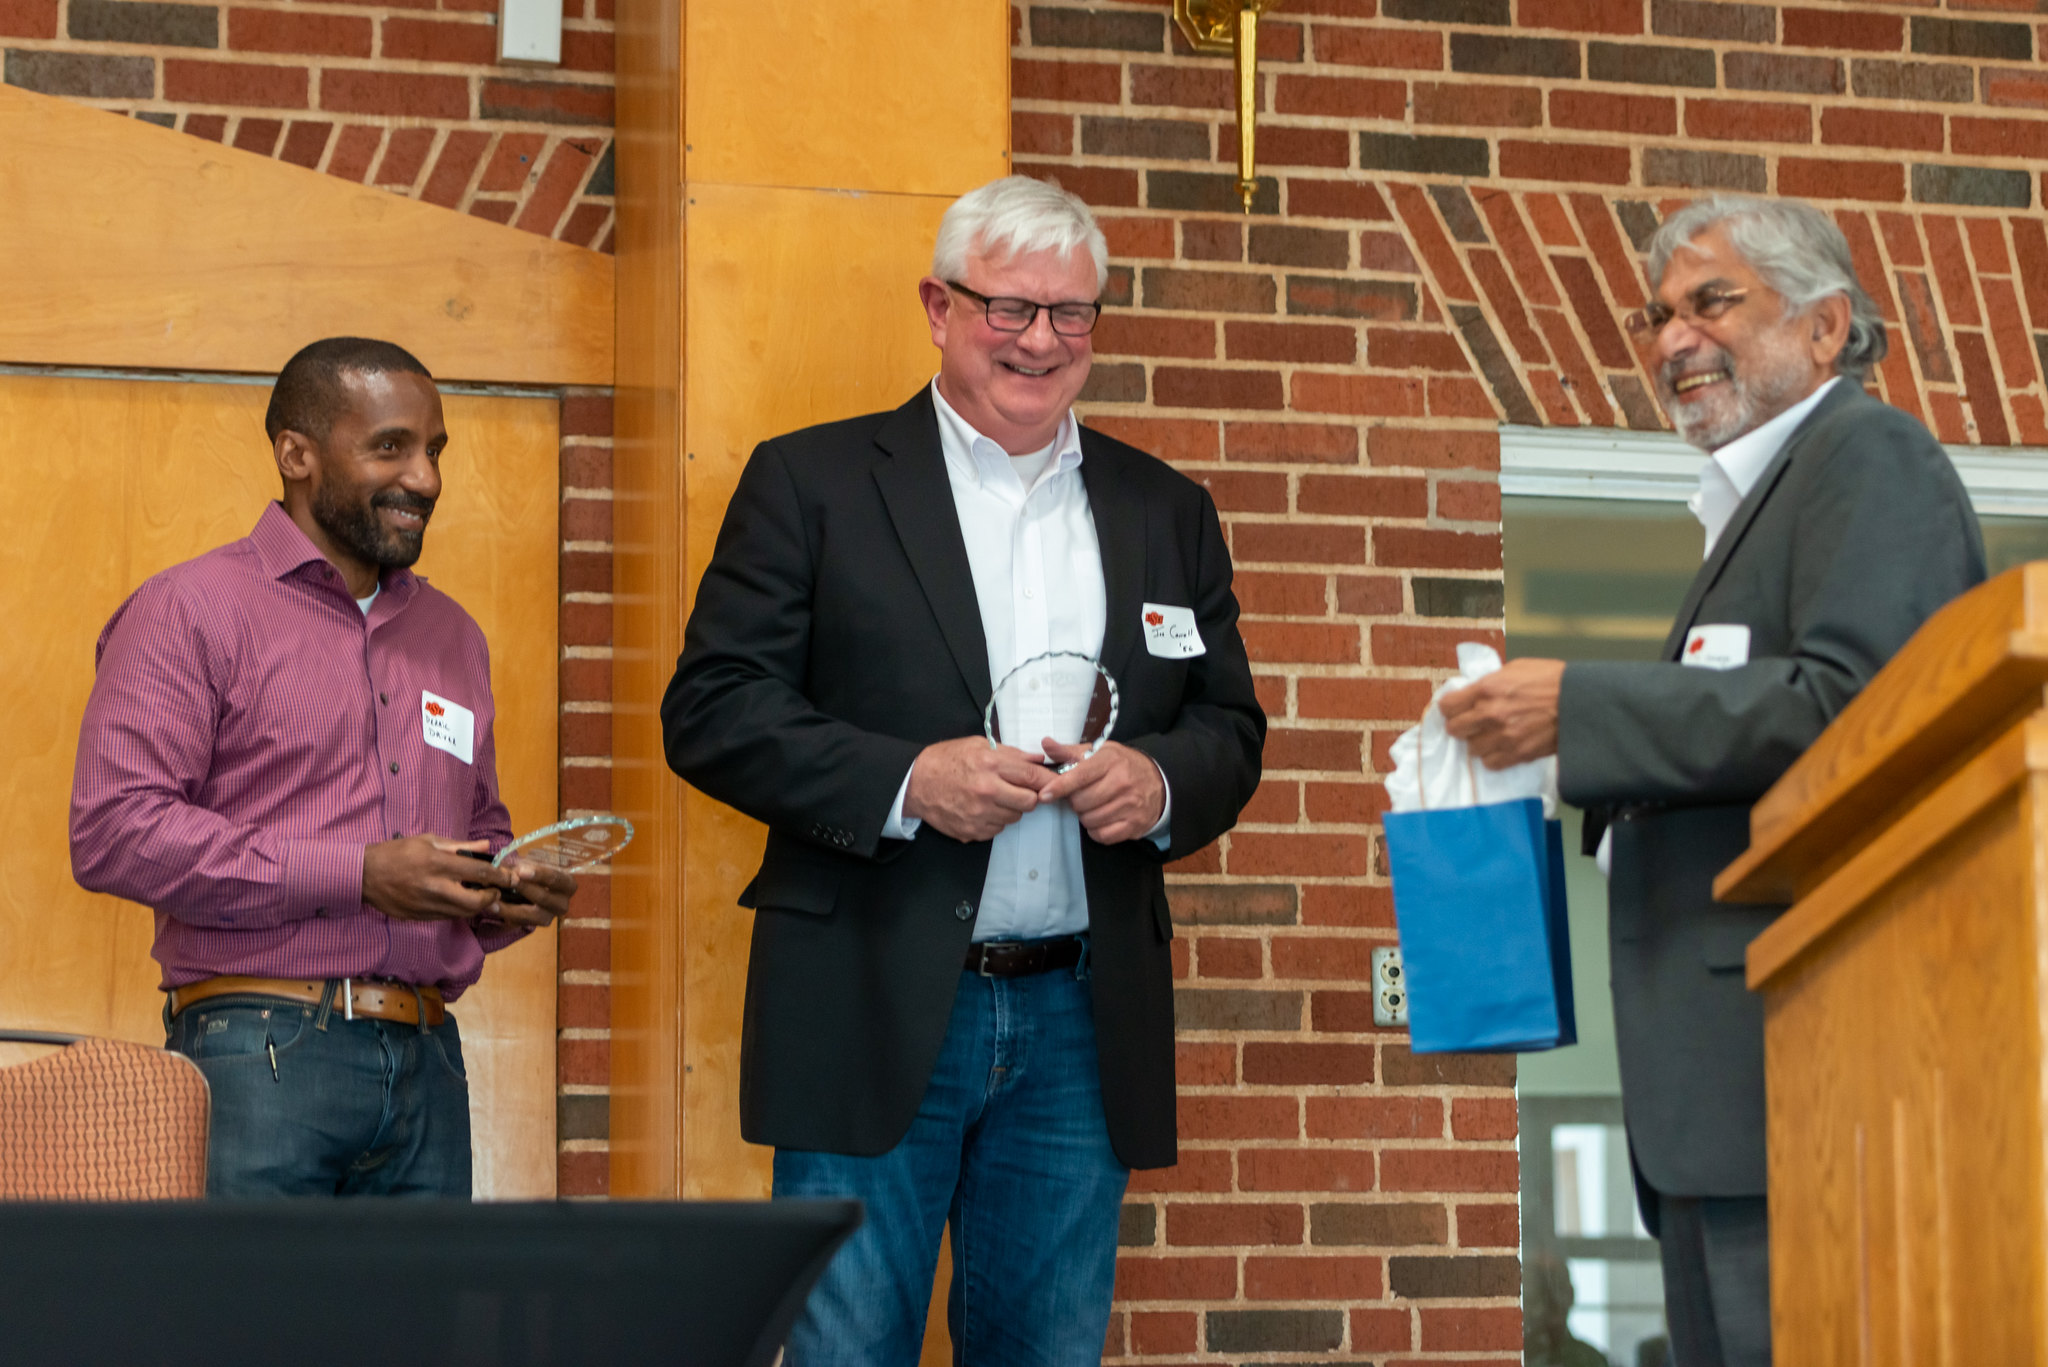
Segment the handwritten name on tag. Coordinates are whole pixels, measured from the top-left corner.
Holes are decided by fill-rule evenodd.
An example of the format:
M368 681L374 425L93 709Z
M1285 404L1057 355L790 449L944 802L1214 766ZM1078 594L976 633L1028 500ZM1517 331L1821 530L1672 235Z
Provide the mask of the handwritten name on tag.
M1751 631L1747 625L1706 625L1693 627L1689 632L1679 662L1688 666L1720 670L1731 669L1747 663L1749 658Z
M1191 609L1147 602L1141 606L1147 652L1156 657L1174 659L1192 658L1207 653Z
M452 755L466 764L474 764L474 714L470 709L432 692L422 690L422 726L423 740L427 745Z

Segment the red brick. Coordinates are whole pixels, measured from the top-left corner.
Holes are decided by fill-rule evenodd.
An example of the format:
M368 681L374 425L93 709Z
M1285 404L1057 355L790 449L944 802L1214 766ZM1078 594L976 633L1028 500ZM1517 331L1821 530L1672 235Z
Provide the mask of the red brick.
M1295 1139L1299 1137L1299 1108L1295 1098L1284 1096L1251 1096L1182 1094L1177 1102L1179 1136L1184 1141L1256 1139ZM1234 840L1247 838L1240 834Z
M1308 821L1317 824L1376 824L1389 808L1384 786L1375 783L1311 783L1305 786L1305 807Z
M1903 49L1905 28L1903 16L1879 14L1866 11L1852 12L1787 7L1782 11L1783 45L1790 47L1808 47L1835 50L1884 51L1896 52Z
M1410 240L1430 267L1437 288L1451 300L1476 301L1478 297L1429 199L1420 186L1394 182L1387 187L1397 212L1409 231Z
M370 58L374 39L372 20L361 16L312 13L295 10L231 9L227 17L227 47L244 51Z
M1264 767L1267 772L1293 770L1316 771L1359 772L1362 766L1362 736L1358 731L1348 730L1274 727L1266 736L1264 748Z
M572 393L564 396L561 407L560 429L563 436L610 437L613 432L613 402L610 394L582 394Z
M1241 512L1284 514L1287 510L1287 476L1278 472L1248 471L1209 467L1191 472L1197 483L1209 491L1219 510L1227 514Z
M1169 861L1164 867L1167 873L1214 874L1222 872L1221 850L1218 844L1212 843L1193 853L1178 860ZM1174 947L1178 950L1183 949L1185 941L1175 940Z
M324 121L295 120L291 124L278 157L285 162L310 169L317 168L332 136L334 125Z
M557 1154L558 1194L562 1197L604 1196L609 1194L609 1155L605 1152L578 1151Z
M1236 1257L1205 1256L1179 1257L1136 1256L1126 1253L1118 1258L1115 1273L1115 1298L1121 1302L1229 1300L1236 1296L1238 1283Z
M1269 717L1278 718L1290 715L1287 697L1288 679L1285 675L1269 673L1254 674L1255 696L1261 708Z
M1376 946L1373 942L1355 938L1279 936L1272 942L1272 963L1275 976L1284 979L1331 980L1366 982L1370 977L1370 953Z
M1240 624L1249 657L1254 663L1317 663L1356 664L1360 657L1360 639L1357 627L1346 623L1280 623L1245 621ZM1241 560L1254 558L1240 555Z
M1085 425L1175 464L1213 462L1218 459L1218 426L1217 421L1176 418L1165 419L1114 415L1100 415L1088 419Z
M1301 423L1230 422L1224 428L1225 455L1228 460L1267 463L1356 464L1359 447L1357 429L1350 425L1330 426Z
M604 659L569 659L562 662L560 670L561 697L563 701L609 702L612 694L611 661Z
M1518 1132L1517 1107L1513 1099L1457 1098L1452 1104L1452 1135L1462 1141L1506 1140L1515 1138Z
M562 1039L557 1041L558 1075L561 1083L576 1085L606 1085L609 1081L609 1039Z
M1939 284L1949 323L1970 327L1977 327L1981 322L1968 260L1964 252L1960 231L1956 219L1946 215L1928 214L1923 217L1923 226L1927 234L1931 266Z
M306 108L310 78L306 68L168 58L162 62L164 98L175 103L273 108Z
M1420 1346L1424 1352L1501 1350L1519 1350L1523 1342L1522 1317L1520 1308L1484 1309L1475 1307L1433 1308L1423 1307L1419 1312L1421 1323Z
M1350 364L1357 358L1357 331L1350 326L1297 323L1267 323L1232 321L1225 324L1226 353L1231 359L1336 364Z
M1276 112L1329 118L1398 120L1406 117L1407 89L1403 82L1344 77L1316 76L1283 73L1277 77L1275 104ZM1225 106L1230 102L1226 91Z
M1463 128L1494 127L1534 128L1543 124L1543 95L1536 87L1501 85L1481 85L1468 82L1441 83L1417 81L1414 87L1414 119L1417 125L1447 125Z
M381 145L384 129L354 124L343 129L328 164L327 173L359 184L365 178Z
M383 57L410 61L488 65L496 62L496 26L478 22L443 22L396 16L383 20L382 51Z
M1498 523L1501 519L1501 493L1498 483L1476 480L1441 480L1436 485L1437 517L1451 521Z
M1302 475L1297 506L1303 514L1389 518L1423 518L1428 516L1428 481L1413 476Z
M1133 1193L1162 1192L1196 1192L1223 1193L1233 1189L1233 1168L1231 1151L1224 1149L1201 1149L1181 1148L1176 1165L1169 1168L1135 1170L1131 1176L1128 1190ZM1234 1045L1224 1044L1213 1047L1234 1051ZM1176 946L1185 945L1185 940L1176 940Z
M1122 168L1069 166L1057 164L1018 162L1016 172L1058 185L1096 207L1137 207L1139 203L1139 177L1136 171Z
M1441 70L1444 64L1442 34L1436 31L1376 29L1318 24L1312 28L1311 46L1315 61L1383 69Z
M1234 80L1229 67L1149 64L1133 65L1130 74L1131 103L1136 106L1208 109L1229 109L1234 107Z
M490 141L489 134L476 130L458 129L450 132L420 197L426 202L452 208L459 204ZM602 483L609 485L609 462L607 453L606 476Z
M1520 0L1516 11L1517 29L1561 29L1593 33L1618 34L1637 34L1643 32L1643 7L1638 0Z
M573 141L566 140L558 144L513 226L549 236L593 167L594 159L591 151Z
M1158 406L1205 409L1284 409L1287 405L1279 371L1159 366L1153 373L1153 399Z
M1986 68L1983 73L1982 82L1983 102L1988 105L2009 107L2048 108L2048 73L2024 69L2002 68Z
M1641 136L1671 136L1677 132L1677 103L1668 97L1617 94L1557 88L1549 96L1549 117L1552 125L1559 128L1623 133Z
M1249 938L1206 936L1197 940L1195 950L1196 975L1206 978L1255 979L1262 976L1263 964L1262 946L1258 940ZM1185 1071L1177 1069L1177 1075L1182 1085L1201 1085ZM1236 1079L1223 1078L1221 1083L1226 1084Z
M1166 1208L1166 1242L1169 1246L1300 1245L1304 1231L1304 1211L1300 1205L1235 1203L1231 1204L1169 1202Z
M238 125L233 144L235 148L266 156L272 155L282 134L284 125L282 120L244 117Z
M1262 125L1257 130L1257 154L1260 167L1303 167L1344 168L1352 164L1355 143L1346 129L1298 128ZM1219 127L1215 160L1236 164L1239 140L1236 122L1232 120Z
M1388 1191L1446 1192L1492 1192L1511 1193L1518 1190L1518 1159L1512 1150L1394 1149L1381 1151L1381 1187Z
M485 79L480 93L479 110L483 118L588 125L609 127L615 122L613 89L605 84Z
M1231 529L1233 556L1240 563L1292 563L1357 565L1365 562L1365 539L1363 527L1326 524L1299 524L1239 523Z
M605 809L611 805L609 768L594 766L563 767L558 778L558 788L561 805L566 808Z
M1383 885L1318 885L1305 886L1301 891L1301 923L1306 926L1393 929L1395 924L1390 888ZM1366 1018L1369 1026L1371 1012L1368 1003ZM1320 1022L1314 1027L1320 1030L1325 1028Z
M1367 333L1368 364L1376 368L1396 369L1413 368L1469 374L1472 367L1459 343L1451 333L1442 331L1383 327L1371 327Z
M403 128L393 130L388 139L384 155L373 178L377 185L408 188L417 180L437 134L430 128Z
M1232 874L1249 875L1271 874L1311 877L1361 876L1372 872L1370 841L1364 836L1329 834L1290 834L1238 832L1232 838L1229 861Z
M1134 1311L1129 1314L1131 1347L1134 1353L1144 1355L1195 1352L1198 1346L1200 1320L1193 1312L1154 1312Z
M1396 721L1419 719L1434 689L1428 680L1364 678L1352 679L1305 677L1297 681L1298 704L1302 716Z
M1122 68L1114 63L1027 60L1019 58L1011 61L1012 100L1041 100L1068 103L1116 104L1120 102L1122 86Z
M1993 219L1969 218L1962 221L1969 240L1972 258L1980 274L2003 275L2011 273L2011 263L1999 222Z
M562 539L567 541L607 542L611 540L611 504L609 500L577 498L563 500L560 517Z
M1368 434L1368 457L1372 465L1386 467L1464 468L1498 471L1499 466L1499 438L1497 432L1473 430L1434 430L1376 426Z
M1951 150L1959 155L1998 157L2022 157L2036 161L2048 156L2048 121L1952 117L1950 121Z
M1074 117L1066 113L1045 113L1013 110L1011 115L1012 147L1018 153L1063 156L1073 152Z
M600 73L613 73L616 68L616 46L613 33L565 28L561 35L561 70Z
M1105 357L1133 356L1213 359L1216 354L1216 326L1211 320L1152 316L1126 313L1108 313L1101 318L1094 336L1094 347L1097 355Z
M1425 568L1497 569L1501 567L1501 537L1496 533L1468 533L1404 527L1381 526L1373 529L1374 563L1386 567Z
M562 969L587 968L609 968L609 930L591 927L565 926L560 933L565 942L572 933L586 937L597 937L594 944L586 943L573 954L566 948L562 950L558 966ZM572 896L570 917L603 920L609 917L611 880L608 876L594 875L580 880L576 893Z
M1354 1351L1371 1352L1403 1351L1414 1347L1413 1312L1405 1308L1355 1308L1350 1311L1350 1328L1351 1344Z
M562 1029L581 1028L608 1028L610 1023L610 990L608 986L585 984L558 984L557 1026Z
M1821 118L1821 139L1826 144L1877 147L1900 150L1941 151L1944 145L1942 117L1936 114L1894 110L1858 108L1825 109Z
M1287 204L1289 216L1296 218L1334 218L1376 221L1391 221L1393 216L1379 190L1373 185L1346 181L1289 178L1287 182Z
M1444 1136L1443 1104L1439 1099L1428 1097L1391 1096L1387 1097L1312 1097L1308 1099L1307 1132L1312 1139L1438 1139Z
M1374 1189L1374 1156L1368 1151L1319 1147L1315 1148L1244 1148L1238 1154L1239 1188L1246 1192L1280 1193L1295 1192L1362 1192Z
M574 602L561 604L560 613L560 628L563 645L603 645L611 643L612 605L608 603L591 603Z
M1503 141L1499 145L1499 175L1504 178L1616 185L1628 185L1632 177L1630 152L1625 148L1572 143Z
M1348 1086L1372 1083L1374 1076L1374 1049L1369 1046L1316 1043L1272 1043L1250 1042L1244 1045L1243 1080L1249 1086Z
M607 713L565 713L560 719L560 731L562 754L574 756L605 757L611 754L611 716Z
M1267 1300L1349 1302L1380 1299L1384 1292L1384 1266L1380 1258L1319 1255L1285 1257L1248 1257L1245 1268L1245 1299L1254 1301Z
M1292 387L1293 407L1300 411L1364 416L1417 417L1425 415L1424 388L1420 381L1410 377L1304 372L1295 374Z
M1400 577L1391 575L1347 575L1337 577L1338 612L1365 615L1388 615L1400 612L1405 601Z
M1466 628L1435 628L1379 623L1371 628L1372 663L1377 665L1440 668L1456 668L1456 643L1474 641L1492 645L1497 650L1505 650L1504 633L1495 630Z
M1105 216L1099 220L1111 255L1118 258L1138 258L1169 259L1174 255L1174 222L1171 218ZM1102 321L1106 323L1114 315L1107 315Z
M1687 137L1725 141L1806 143L1812 141L1812 117L1808 106L1789 103L1740 100L1713 100L1693 98L1686 102L1685 125Z
M1519 1246L1520 1223L1517 1205L1508 1201L1481 1204L1463 1204L1456 1207L1456 1214L1459 1246L1469 1248L1515 1248Z
M0 0L0 36L34 39L52 39L56 37L58 22L58 0Z
M1239 572L1234 577L1233 588L1243 611L1249 614L1307 616L1323 616L1327 604L1328 582L1324 574Z
M545 135L525 133L507 133L500 138L477 186L480 193L518 192L526 186L535 169L535 163L546 141Z
M1362 270L1410 274L1420 274L1420 268L1399 234L1385 231L1364 230L1359 234L1359 265Z
M320 102L323 109L376 115L461 120L471 117L468 80L458 76L329 68L322 71Z
M1879 161L1856 162L1784 157L1779 160L1778 191L1784 195L1826 200L1841 199L1898 202L1904 199L1904 169L1899 163Z

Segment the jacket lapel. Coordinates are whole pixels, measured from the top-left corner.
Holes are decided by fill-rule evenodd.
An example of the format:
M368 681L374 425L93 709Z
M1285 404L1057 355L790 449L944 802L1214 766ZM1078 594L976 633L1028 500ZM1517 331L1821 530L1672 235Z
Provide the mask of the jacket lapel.
M1131 490L1131 481L1117 478L1116 455L1085 426L1081 432L1083 459L1080 467L1096 531L1105 582L1106 619L1100 662L1121 687L1126 682L1125 667L1140 638L1139 619L1143 593L1147 531L1145 502Z
M1704 597L1715 584L1752 523L1799 450L1846 406L1866 396L1854 380L1845 379L1801 422L1736 509L1690 587L1664 645L1663 660L1677 660Z
M892 458L876 466L874 476L907 557L939 625L953 660L978 709L986 707L992 692L986 642L970 566L940 442L937 416L928 387L897 411L883 426L874 440Z

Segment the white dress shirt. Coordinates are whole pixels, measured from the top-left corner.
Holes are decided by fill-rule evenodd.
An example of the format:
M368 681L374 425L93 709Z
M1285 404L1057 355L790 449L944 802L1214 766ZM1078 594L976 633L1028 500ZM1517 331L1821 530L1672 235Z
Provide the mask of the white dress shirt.
M1796 428L1840 379L1839 375L1823 383L1813 393L1776 416L1712 452L1700 469L1700 488L1688 498L1688 506L1705 530L1703 560L1710 556L1737 508L1785 445ZM1604 875L1611 870L1612 828L1604 831L1596 854L1596 865Z
M1080 468L1082 457L1078 422L1070 410L1049 447L1015 458L973 428L947 403L934 380L931 393L937 410L944 461L971 569L987 650L991 685L1024 659L1053 649L1100 656L1107 610L1099 542ZM1002 830L994 839L973 939L1038 938L1084 932L1089 926L1081 860L1081 824L1068 802L1038 806ZM902 814L910 776L906 773L882 833L886 838L913 839L922 823ZM1151 837L1159 841L1170 816L1170 801Z

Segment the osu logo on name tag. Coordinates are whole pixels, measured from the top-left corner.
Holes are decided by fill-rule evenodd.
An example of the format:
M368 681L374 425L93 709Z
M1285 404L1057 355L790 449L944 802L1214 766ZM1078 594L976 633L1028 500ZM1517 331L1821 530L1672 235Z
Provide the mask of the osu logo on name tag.
M473 764L474 736L474 714L470 709L432 692L422 690L422 733L425 744L454 756L466 764Z
M1147 652L1156 657L1175 659L1191 658L1207 653L1191 609L1147 602L1140 605Z
M1731 669L1746 664L1749 659L1751 631L1746 624L1696 626L1690 629L1680 656L1680 663L1689 666L1720 670Z

